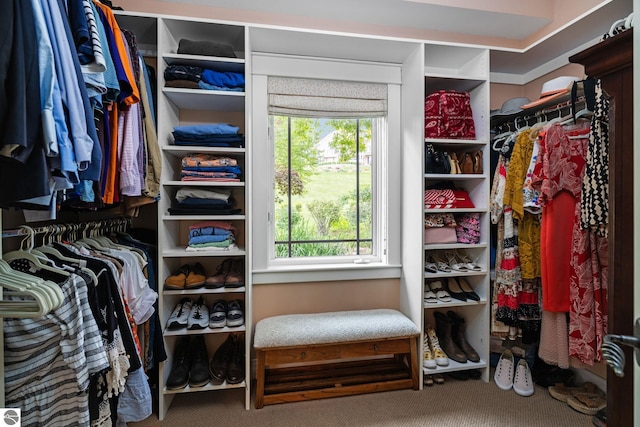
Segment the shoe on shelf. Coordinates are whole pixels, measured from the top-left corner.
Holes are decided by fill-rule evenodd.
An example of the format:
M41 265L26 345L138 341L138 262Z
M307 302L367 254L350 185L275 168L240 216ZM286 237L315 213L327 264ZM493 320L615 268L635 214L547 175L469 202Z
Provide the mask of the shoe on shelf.
M514 377L513 382L513 389L518 395L526 397L531 396L534 392L534 385L530 369L525 359L521 358L518 363L515 369Z
M227 311L228 309L226 301L222 299L214 301L211 307L209 317L209 328L215 329L216 328L222 328L226 325L227 319Z
M455 278L455 281L456 279L460 288L464 293L467 300L480 301L480 297L473 289L468 283L465 278L461 277Z
M181 290L185 289L186 279L190 271L190 266L186 264L183 265L171 275L165 279L164 285L165 289L172 290Z
M457 313L451 310L446 312L452 323L452 337L454 342L464 353L468 361L473 362L479 362L480 358L475 349L470 345L466 339L466 323L464 318Z
M515 370L513 353L508 348L502 352L494 373L494 380L496 384L500 389L505 390L509 390L513 387L514 370Z
M424 288L423 301L426 303L437 303L438 299L436 295L431 289L429 285L429 283L425 282L424 284Z
M206 277L204 267L199 263L195 263L197 264L192 265L189 272L186 277L185 284L185 289L192 289L201 288L205 283Z
M429 346L437 366L449 366L449 359L440 344L435 330L430 325L426 325L425 332L427 339L427 343Z
M245 284L244 278L245 272L244 267L244 263L243 259L239 258L231 261L230 267L225 278L225 287L232 288L236 288L243 287Z
M188 324L187 329L192 330L201 329L205 329L209 324L209 311L207 306L201 295L196 302L192 305L188 319Z
M166 383L166 388L170 390L176 390L185 388L189 382L190 363L189 356L189 346L190 340L189 336L182 336L174 348L173 361L172 367Z
M226 321L226 325L229 327L235 327L240 326L244 324L244 315L243 302L238 299L229 301L227 308Z
M464 352L456 345L452 335L453 323L448 316L440 312L434 312L434 317L436 322L435 331L442 349L449 359L451 359L459 363L467 363L467 358Z
M447 251L443 254L448 263L450 268L454 271L463 272L467 272L468 270L466 264L458 259L456 255L458 255L453 251Z
M431 258L436 265L439 272L446 272L448 273L452 271L450 266L449 265L441 252L437 251L433 251L432 255L431 253Z
M479 380L482 376L482 372L478 369L473 369L468 371L467 371L469 375L469 378L475 380Z
M443 278L444 287L451 297L458 300L463 301L467 301L466 295L464 291L460 287L459 282L458 284L457 278L454 277L450 278Z
M437 264L433 261L431 256L426 256L424 264L425 272L432 273L438 273L438 271Z
M465 370L463 371L455 371L447 373L453 378L459 381L467 381L470 377L469 372Z
M458 250L456 250L458 249L454 250L456 256L466 267L469 271L475 271L479 272L483 271L482 266L478 263L472 260L462 249Z
M211 375L211 382L215 385L221 385L226 380L230 362L233 355L234 347L234 339L233 334L229 334L226 339L215 352L209 364L209 371Z
M436 361L432 352L429 342L428 335L425 333L423 341L423 367L431 369L435 369L437 366Z
M226 277L231 267L231 259L227 258L217 267L215 273L205 279L205 288L214 289L221 288L225 286Z
M437 300L444 302L450 302L451 298L450 294L446 291L441 280L437 280L430 283L428 285L433 293L435 293Z
M199 335L192 338L190 345L190 360L189 383L189 387L202 387L208 384L210 380L210 375L208 367L209 361L208 353L203 335Z
M190 298L182 298L175 307L170 316L167 322L166 328L170 330L174 330L183 328L187 328L190 313L193 303Z
M245 380L245 352L244 339L243 334L239 336L235 336L235 340L232 354L227 373L226 380L228 384L238 384Z

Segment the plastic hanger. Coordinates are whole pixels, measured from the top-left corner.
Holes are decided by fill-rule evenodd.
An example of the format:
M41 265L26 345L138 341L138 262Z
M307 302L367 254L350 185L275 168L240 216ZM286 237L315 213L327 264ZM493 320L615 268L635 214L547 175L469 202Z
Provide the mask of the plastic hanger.
M24 296L30 296L30 300L25 302L24 306L31 308L27 311L31 314L45 314L57 308L62 304L64 297L60 288L54 283L29 274L14 270L9 265L6 261L0 259L0 285L3 289L3 295ZM22 306L16 303L19 301L10 300L0 302L0 311L4 317L11 310L19 309ZM33 301L37 306L37 310L33 309Z

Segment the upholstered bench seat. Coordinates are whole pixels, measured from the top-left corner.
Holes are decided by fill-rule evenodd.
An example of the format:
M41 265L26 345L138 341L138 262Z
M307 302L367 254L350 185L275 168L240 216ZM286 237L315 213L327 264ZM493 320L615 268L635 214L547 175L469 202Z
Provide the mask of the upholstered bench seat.
M254 345L257 357L257 370L256 409L266 404L289 402L405 388L419 389L419 370L417 350L418 327L400 311L389 309L373 309L322 313L281 315L260 320L255 326Z

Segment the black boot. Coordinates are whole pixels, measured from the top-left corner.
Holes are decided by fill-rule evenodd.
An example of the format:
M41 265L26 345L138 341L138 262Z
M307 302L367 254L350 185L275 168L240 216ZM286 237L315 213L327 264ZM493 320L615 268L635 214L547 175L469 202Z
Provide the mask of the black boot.
M227 338L219 348L217 349L212 358L209 367L209 371L212 378L211 380L214 385L221 385L226 380L229 367L233 355L235 344L235 339L233 334L229 334Z
M436 325L436 334L438 337L441 347L450 359L460 363L467 363L467 358L465 354L457 345L454 341L452 331L453 323L445 314L438 312L434 312L434 316Z
M189 381L190 364L189 351L189 346L190 336L183 336L177 343L174 349L172 369L167 379L166 386L167 389L172 390L185 388Z
M478 354L468 342L465 337L466 325L464 318L459 315L455 312L450 310L447 314L452 323L452 334L453 340L456 344L464 353L469 361L474 362L479 362L480 358Z
M209 383L210 379L209 368L208 370L209 358L208 353L203 335L198 335L192 339L190 347L190 357L191 363L189 379L189 383L190 387L202 387Z
M228 384L238 384L245 380L245 353L244 336L237 336L235 339L234 347L226 378Z

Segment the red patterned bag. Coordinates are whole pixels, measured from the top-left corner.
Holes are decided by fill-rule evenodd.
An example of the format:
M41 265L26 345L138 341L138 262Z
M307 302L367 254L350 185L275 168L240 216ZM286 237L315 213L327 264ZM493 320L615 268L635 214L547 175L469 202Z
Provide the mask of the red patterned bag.
M453 190L449 189L429 189L424 191L424 209L435 209L456 208L456 198Z
M425 138L475 139L475 128L471 106L469 93L446 90L442 90L430 94L426 97L425 104Z

